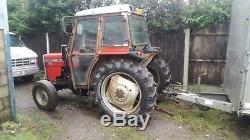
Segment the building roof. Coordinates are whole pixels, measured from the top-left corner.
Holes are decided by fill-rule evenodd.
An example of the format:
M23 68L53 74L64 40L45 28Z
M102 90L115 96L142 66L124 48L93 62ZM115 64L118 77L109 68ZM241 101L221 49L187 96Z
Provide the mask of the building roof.
M126 12L131 12L132 14L133 10L134 10L132 6L128 4L124 4L120 5L115 5L103 7L96 8L80 11L75 14L75 16L85 16L94 15L107 14L111 13Z

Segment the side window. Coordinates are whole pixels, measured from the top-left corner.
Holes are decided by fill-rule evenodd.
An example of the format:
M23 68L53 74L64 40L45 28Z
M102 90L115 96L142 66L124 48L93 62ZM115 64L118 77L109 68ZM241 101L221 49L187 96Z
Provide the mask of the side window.
M79 51L81 53L94 53L96 51L97 37L98 19L96 18L92 18L90 19L82 19L78 21L77 26L75 40L75 45L73 49L73 51Z
M104 16L104 21L103 38L103 46L128 46L128 41L126 27L126 19L125 21L124 16L115 16L109 17L111 16L106 16L105 18Z

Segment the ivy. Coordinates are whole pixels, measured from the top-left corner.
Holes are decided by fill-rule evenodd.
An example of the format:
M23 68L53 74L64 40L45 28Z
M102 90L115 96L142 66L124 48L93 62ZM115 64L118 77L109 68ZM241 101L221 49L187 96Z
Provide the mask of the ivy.
M230 19L230 15L231 7L232 0L190 0L190 4L188 5L182 0L120 0L120 3L130 4L136 7L142 8L144 9L150 33L163 32L167 32L171 31L182 30L186 28L200 28L205 27L211 24L222 23L228 23ZM60 22L62 16L69 15L74 15L76 11L97 7L110 5L116 3L116 0L17 0L8 0L8 10L10 27L11 31L14 31L20 34L38 34L47 32L52 33L58 33L61 31Z
M182 0L142 0L138 1L130 0L121 0L122 3L128 3L134 6L139 7L144 9L150 31L155 32L165 32L178 30L182 30L186 28L202 28L207 26L211 24L224 23L229 23L231 10L231 6L232 0L191 0L189 5Z
M230 18L231 6L232 0L196 0L192 2L190 3L192 4L183 7L183 9L180 16L183 24L183 27L181 28L202 28L207 26L211 24L224 23L229 23Z

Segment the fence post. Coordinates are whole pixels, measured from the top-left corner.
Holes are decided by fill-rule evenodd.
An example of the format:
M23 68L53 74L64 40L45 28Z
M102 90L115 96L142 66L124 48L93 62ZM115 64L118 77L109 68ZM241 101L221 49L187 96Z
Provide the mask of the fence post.
M185 41L184 56L184 66L183 70L184 68L183 75L183 86L184 90L187 90L188 84L188 75L189 61L189 57L190 41L190 29L186 29L184 30L185 36Z

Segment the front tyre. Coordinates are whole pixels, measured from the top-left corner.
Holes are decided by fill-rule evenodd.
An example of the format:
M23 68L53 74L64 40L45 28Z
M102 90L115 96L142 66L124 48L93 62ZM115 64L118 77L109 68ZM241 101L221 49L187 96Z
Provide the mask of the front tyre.
M147 69L138 63L131 60L123 59L114 59L106 62L103 62L101 66L96 69L93 74L93 90L96 94L98 103L103 113L108 115L112 117L114 113L118 112L122 112L128 115L132 114L137 115L144 115L142 116L150 115L154 108L154 105L156 101L156 87L154 83L153 77L147 70Z
M53 84L50 82L46 80L41 80L37 82L33 85L32 93L35 104L42 110L51 111L55 109L57 105L57 101L58 95L56 90Z

